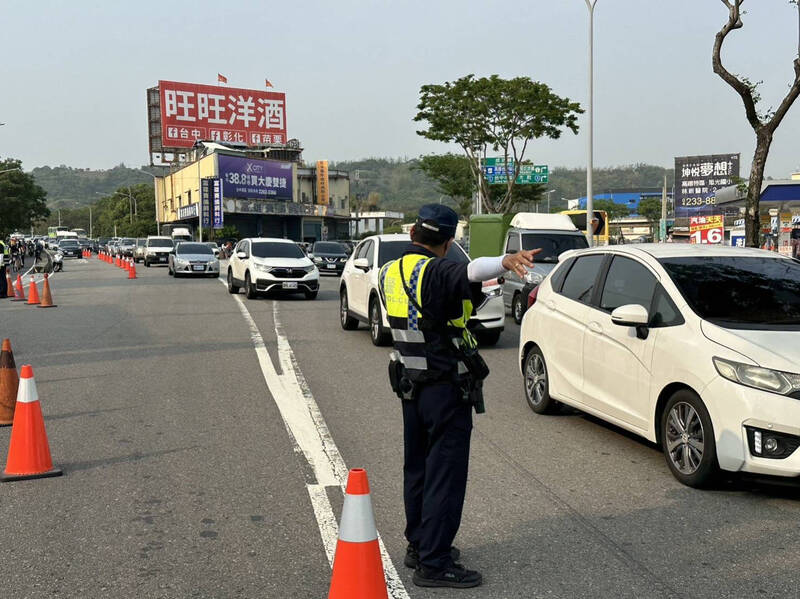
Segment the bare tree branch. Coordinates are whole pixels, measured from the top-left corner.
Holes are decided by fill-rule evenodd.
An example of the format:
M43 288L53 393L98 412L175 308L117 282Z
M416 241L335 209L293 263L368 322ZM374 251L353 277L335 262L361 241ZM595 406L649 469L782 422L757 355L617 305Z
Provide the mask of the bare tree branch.
M741 20L740 8L743 0L721 0L729 9L729 18L723 27L716 35L712 55L713 71L717 74L737 92L742 99L745 109L747 119L753 129L757 131L762 125L756 109L756 102L753 96L753 88L749 85L731 73L722 65L721 56L721 48L726 37L732 30L741 28L743 24Z
M772 134L778 127L791 106L800 94L800 56L794 60L794 65L795 79L789 91L766 126Z

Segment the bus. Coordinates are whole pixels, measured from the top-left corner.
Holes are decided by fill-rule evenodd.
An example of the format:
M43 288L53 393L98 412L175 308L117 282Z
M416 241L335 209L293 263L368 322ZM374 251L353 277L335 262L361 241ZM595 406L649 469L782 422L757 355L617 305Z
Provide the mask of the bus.
M67 232L71 229L65 226L49 226L48 229L48 237L52 239L58 238L58 232Z
M608 245L609 241L609 221L607 213L603 210L594 210L594 215L598 222L595 232L594 239L597 244L602 245ZM562 211L561 214L568 215L578 229L585 232L587 227L586 220L586 209L582 210L572 210Z
M74 228L70 231L74 233L80 238L86 238L87 236L86 230L85 230L81 228Z

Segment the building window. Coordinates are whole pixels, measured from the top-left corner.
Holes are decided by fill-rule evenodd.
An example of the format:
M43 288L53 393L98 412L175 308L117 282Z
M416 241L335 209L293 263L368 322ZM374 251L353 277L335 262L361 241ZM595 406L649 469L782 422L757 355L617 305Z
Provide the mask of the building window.
M187 205L189 205L192 203L191 194L192 194L191 190L188 190L187 193Z

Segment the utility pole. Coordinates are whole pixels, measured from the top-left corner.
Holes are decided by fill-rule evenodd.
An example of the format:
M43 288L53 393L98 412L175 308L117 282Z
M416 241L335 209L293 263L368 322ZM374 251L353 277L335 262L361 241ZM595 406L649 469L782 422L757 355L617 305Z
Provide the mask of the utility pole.
M58 209L58 226L62 226L61 215L61 209Z
M592 223L593 209L593 99L593 13L597 0L585 0L589 13L589 23L588 48L589 52L588 81L589 90L588 99L588 153L587 176L587 202L586 207L587 239L590 247L594 245L594 232Z
M92 208L90 204L89 206L89 217L90 221L89 226L89 239L93 238L93 227L92 212Z
M660 239L658 240L662 243L666 241L667 229L667 178L664 174L663 180L662 197L662 201L661 222L659 234Z

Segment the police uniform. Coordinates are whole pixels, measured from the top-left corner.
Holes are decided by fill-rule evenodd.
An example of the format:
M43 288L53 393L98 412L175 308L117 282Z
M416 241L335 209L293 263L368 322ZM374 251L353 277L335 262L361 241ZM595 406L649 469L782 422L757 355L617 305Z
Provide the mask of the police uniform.
M405 534L411 546L418 550L418 564L428 571L440 572L454 565L451 546L460 524L466 488L473 406L465 389L469 373L458 352L459 347L475 351L478 344L465 326L473 311L473 301L482 298L481 283L469 283L466 264L438 257L423 246L411 243L401 258L385 265L379 275L381 297L392 332L396 362L401 363L407 387L401 392L404 427L404 499L407 524Z

